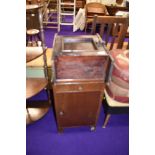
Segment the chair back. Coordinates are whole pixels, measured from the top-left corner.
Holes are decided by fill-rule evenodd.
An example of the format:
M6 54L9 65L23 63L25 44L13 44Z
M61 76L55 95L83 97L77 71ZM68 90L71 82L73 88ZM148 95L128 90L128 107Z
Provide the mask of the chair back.
M94 3L87 3L85 6L86 13L86 17L90 17L89 16L91 17L96 14L99 15L108 15L108 12L106 6L100 3L92 2Z
M122 49L123 47L124 41L127 36L128 38L128 32L129 23L129 19L128 17L112 16L99 16L95 15L93 21L91 33L94 34L97 32L97 26L99 29L99 33L102 38L107 46L111 46L107 49ZM127 43L125 49L128 49L129 47L129 41L127 37ZM110 41L110 45L109 44Z

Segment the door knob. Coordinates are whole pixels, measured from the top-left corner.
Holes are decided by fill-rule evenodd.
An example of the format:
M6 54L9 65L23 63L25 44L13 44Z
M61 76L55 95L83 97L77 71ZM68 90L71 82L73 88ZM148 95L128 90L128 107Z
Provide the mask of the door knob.
M83 90L82 86L79 86L78 88L79 90Z

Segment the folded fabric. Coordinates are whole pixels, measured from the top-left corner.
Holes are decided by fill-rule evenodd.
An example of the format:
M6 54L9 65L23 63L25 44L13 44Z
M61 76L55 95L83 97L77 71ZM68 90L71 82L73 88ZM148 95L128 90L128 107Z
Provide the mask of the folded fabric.
M85 14L85 9L82 9L80 8L75 18L73 28L73 32L77 31L79 28L81 31L84 30L85 24L85 17L86 19Z
M110 80L109 81L106 85L106 90L108 94L113 100L124 103L128 103L129 101L129 52L128 50L116 49L115 50L111 50L109 53L113 59L114 61L113 68Z
M116 75L114 76L118 77L127 82L129 82L129 52L128 50L116 49L114 50L112 50L109 52L112 57L114 60L114 65L112 73L112 75Z
M111 82L112 81L119 86L126 89L129 89L129 82L127 82L123 80L119 77L112 74L111 78Z

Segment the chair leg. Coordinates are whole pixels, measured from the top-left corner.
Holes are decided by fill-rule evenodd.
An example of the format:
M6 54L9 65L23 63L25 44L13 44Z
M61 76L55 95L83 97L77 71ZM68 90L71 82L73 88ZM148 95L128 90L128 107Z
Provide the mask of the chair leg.
M50 87L49 83L46 88L47 90L48 102L49 106L51 106L51 102L52 104L51 99Z
M106 126L110 118L111 114L107 113L109 114L106 114L104 122L102 128L106 128Z

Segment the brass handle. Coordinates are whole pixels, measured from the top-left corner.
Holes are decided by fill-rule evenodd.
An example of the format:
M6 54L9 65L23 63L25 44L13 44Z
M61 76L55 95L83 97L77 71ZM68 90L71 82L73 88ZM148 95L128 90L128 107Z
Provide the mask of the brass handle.
M62 112L61 110L59 113L60 116L63 116L64 114L63 110Z

